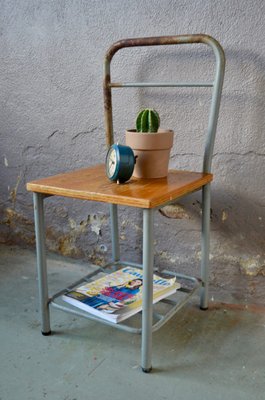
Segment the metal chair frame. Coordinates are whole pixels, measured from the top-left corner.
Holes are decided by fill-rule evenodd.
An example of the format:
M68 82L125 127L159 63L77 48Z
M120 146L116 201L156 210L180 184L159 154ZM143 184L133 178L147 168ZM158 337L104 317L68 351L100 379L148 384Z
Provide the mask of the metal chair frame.
M104 65L104 97L106 142L109 147L114 142L113 131L112 96L112 89L135 87L212 87L212 96L203 161L203 172L210 173L211 169L213 151L225 68L225 56L221 46L214 38L200 33L199 35L186 35L127 39L117 42L110 47L106 54ZM201 279L178 274L174 274L180 279L186 279L193 283L193 289L182 291L187 293L185 299L179 302L164 299L164 302L172 306L169 312L162 316L153 312L153 288L154 240L154 210L166 204L160 204L159 207L143 209L143 259L141 265L120 260L118 217L118 208L116 204L110 204L110 221L112 244L112 265L128 265L143 268L143 303L141 328L136 328L124 323L114 324L100 319L87 313L77 311L58 303L57 299L67 290L69 290L85 279L88 280L103 268L99 268L81 280L62 290L51 297L48 295L47 272L45 249L44 200L48 196L41 193L33 193L34 203L38 278L42 327L42 332L45 336L51 333L50 326L49 305L62 310L130 332L142 334L142 359L141 364L144 372L150 372L152 367L151 361L152 353L152 332L157 330L175 314L188 300L193 294L200 290L200 306L203 310L208 308L209 268L210 209L210 182L202 187L202 227L201 246L202 250L201 267ZM215 77L213 82L143 82L117 83L111 81L111 61L113 57L120 49L141 46L155 46L189 44L200 43L210 46L215 55L216 61ZM109 266L108 263L103 269Z

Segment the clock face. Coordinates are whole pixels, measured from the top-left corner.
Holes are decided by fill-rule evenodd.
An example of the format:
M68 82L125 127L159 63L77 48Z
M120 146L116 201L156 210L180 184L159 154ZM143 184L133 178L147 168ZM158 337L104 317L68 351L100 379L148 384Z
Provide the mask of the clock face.
M111 149L108 155L107 162L107 171L110 178L112 178L114 175L116 168L117 163L117 159L116 152L114 148L111 148Z

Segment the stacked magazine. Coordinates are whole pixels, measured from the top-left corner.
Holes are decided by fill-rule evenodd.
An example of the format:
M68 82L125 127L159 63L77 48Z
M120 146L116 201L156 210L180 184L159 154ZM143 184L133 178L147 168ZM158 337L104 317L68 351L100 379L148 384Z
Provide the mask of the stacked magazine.
M132 267L125 267L121 269L78 287L73 290L67 292L61 297L64 301L70 304L96 316L114 323L120 322L141 311L142 307L143 271ZM157 275L153 275L153 304L173 294L181 287L175 278L166 279Z

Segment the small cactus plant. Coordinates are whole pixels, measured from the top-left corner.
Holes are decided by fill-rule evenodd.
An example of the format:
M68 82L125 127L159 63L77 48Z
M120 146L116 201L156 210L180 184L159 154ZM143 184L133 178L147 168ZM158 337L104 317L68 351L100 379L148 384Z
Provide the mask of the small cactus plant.
M157 132L160 124L160 118L158 112L153 109L143 109L138 115L136 121L136 131L139 132L151 132L153 133Z

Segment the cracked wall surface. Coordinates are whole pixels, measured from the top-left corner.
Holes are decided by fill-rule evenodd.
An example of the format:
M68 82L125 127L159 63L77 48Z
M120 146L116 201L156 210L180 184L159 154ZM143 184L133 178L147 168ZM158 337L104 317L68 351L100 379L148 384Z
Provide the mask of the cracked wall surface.
M222 265L228 286L230 276L253 276L264 277L265 171L265 142L264 137L265 115L265 63L264 20L265 6L263 1L213 1L133 0L126 3L122 0L108 1L70 2L2 0L0 17L1 85L0 110L0 153L1 175L0 198L0 242L34 246L32 195L26 192L25 185L30 180L104 162L105 152L102 87L102 65L105 52L112 43L122 38L190 33L206 33L218 39L225 50L227 62L224 86L213 159L212 211L211 216L212 240L211 244L212 280L221 281L218 265ZM142 107L155 107L161 114L161 126L176 131L169 167L201 171L202 151L207 125L211 94L209 89L129 89L113 92L115 139L124 144L124 130L133 126L136 113ZM102 263L110 258L110 236L108 226L108 206L67 199L49 198L46 202L47 226L47 245L50 250L69 256L86 258L96 263ZM113 80L211 81L214 71L214 55L203 45L184 47L124 49L113 58ZM201 199L198 193L188 198L179 200L176 205L165 207L156 216L156 264L164 263L170 268L194 272L200 260L200 227ZM120 207L120 237L122 254L138 262L141 257L142 220L140 211Z

